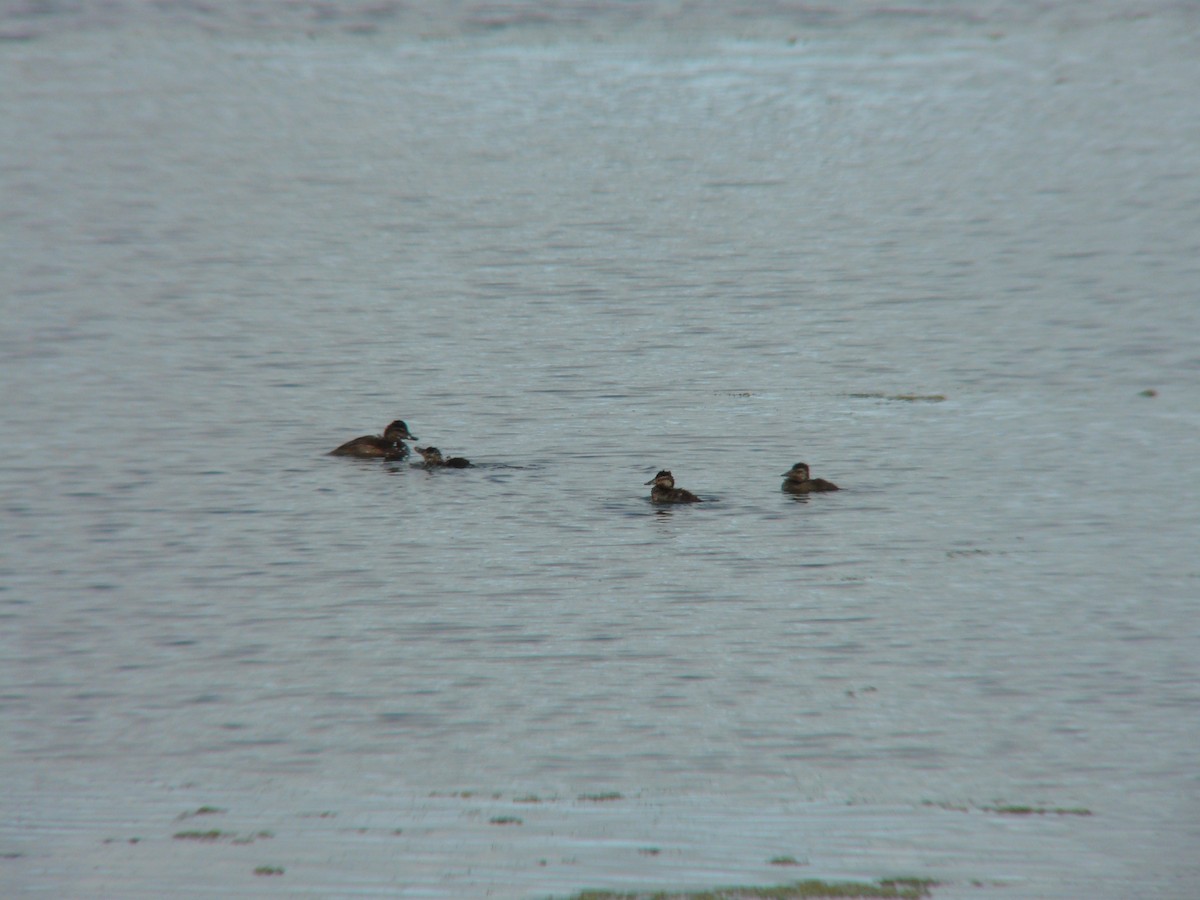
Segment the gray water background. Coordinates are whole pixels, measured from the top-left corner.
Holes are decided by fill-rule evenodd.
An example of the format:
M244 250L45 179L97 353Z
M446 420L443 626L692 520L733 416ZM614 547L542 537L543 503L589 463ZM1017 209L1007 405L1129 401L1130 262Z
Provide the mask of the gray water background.
M895 812L895 835L918 849L929 810L962 820L958 865L1001 883L989 860L998 826L1065 848L1036 872L1012 870L1013 896L1193 896L1200 843L1197 506L1200 412L1200 25L1194 4L942 4L902 9L512 3L412 11L393 5L5 5L0 12L0 298L4 417L0 431L3 846L0 877L14 890L132 897L119 870L96 884L64 847L150 827L134 806L125 832L105 824L106 809L154 784L284 799L324 783L350 807L388 790L570 798L599 791L752 812L776 802ZM401 416L420 437L479 465L446 473L326 457L327 449ZM800 501L779 492L779 475L800 458L845 490ZM671 511L652 508L642 483L662 467L708 502ZM1092 816L987 817L1002 804L1090 810ZM266 879L196 885L197 894L277 889ZM473 881L440 890L431 874L420 896L483 896ZM946 876L918 853L906 875Z

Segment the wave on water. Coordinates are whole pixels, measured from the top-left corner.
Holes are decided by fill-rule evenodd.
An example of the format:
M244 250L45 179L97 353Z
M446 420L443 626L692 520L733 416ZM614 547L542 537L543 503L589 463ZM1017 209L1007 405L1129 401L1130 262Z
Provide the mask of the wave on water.
M137 0L83 0L79 2L28 2L0 7L0 41L32 40L54 34L103 29L196 29L212 35L268 37L375 36L398 39L443 39L482 36L513 40L581 36L597 38L639 34L663 36L798 39L809 33L883 23L929 31L973 25L993 28L1048 18L1067 24L1151 15L1145 9L1121 0L1046 4L961 0L930 0L905 3L852 0L836 3L798 3L787 0L706 0L685 4L660 0L632 3L621 0L511 0L507 2L474 2L455 0L434 4L410 4L392 0L348 0L334 4L315 0L282 4L269 0L227 0L220 2L165 0L149 5ZM1183 8L1185 4L1163 4L1157 12Z

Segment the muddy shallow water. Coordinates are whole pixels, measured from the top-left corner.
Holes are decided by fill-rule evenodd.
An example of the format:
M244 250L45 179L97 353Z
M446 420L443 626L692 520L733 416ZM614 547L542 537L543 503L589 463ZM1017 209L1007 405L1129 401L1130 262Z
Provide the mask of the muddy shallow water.
M779 9L736 25L708 6L681 31L662 7L593 6L576 21L552 4L511 4L515 21L481 27L478 8L454 8L433 26L354 7L344 20L215 3L207 14L167 3L149 18L127 8L0 15L4 194L0 204L0 344L7 397L0 474L3 505L0 880L4 895L133 896L239 894L541 897L581 890L913 876L940 880L935 896L1191 897L1197 875L1197 528L1200 208L1197 22L1186 10L1061 5L1050 11L870 11L814 19ZM331 458L324 451L393 420L476 467L452 472ZM799 459L844 490L798 499L780 492L780 475ZM642 483L665 467L704 504L656 510Z

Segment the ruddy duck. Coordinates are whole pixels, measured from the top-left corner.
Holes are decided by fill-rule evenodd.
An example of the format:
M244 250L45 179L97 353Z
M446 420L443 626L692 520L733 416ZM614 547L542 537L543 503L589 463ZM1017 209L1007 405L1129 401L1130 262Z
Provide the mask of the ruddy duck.
M782 486L782 490L792 493L807 493L812 492L835 491L839 490L838 486L824 479L811 479L808 465L803 462L798 462L787 472L783 476L785 480Z
M403 440L417 440L416 436L410 433L405 422L401 420L395 420L388 425L382 436L369 435L356 438L347 442L330 452L330 455L363 458L380 458L390 460L399 460L408 455L409 451Z
M654 478L644 484L653 485L650 495L651 501L657 503L681 503L702 502L701 498L686 490L674 487L674 479L672 473L667 470L660 470Z
M462 468L470 467L471 463L467 459L460 457L444 458L437 447L416 447L417 452L422 455L425 467L439 467Z

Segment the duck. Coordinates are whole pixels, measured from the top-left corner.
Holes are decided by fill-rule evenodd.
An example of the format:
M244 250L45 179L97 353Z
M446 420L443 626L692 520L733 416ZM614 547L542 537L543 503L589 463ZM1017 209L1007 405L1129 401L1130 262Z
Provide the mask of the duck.
M660 470L654 478L644 484L653 485L650 495L651 501L657 503L683 503L702 502L701 498L684 489L675 487L674 478L670 470Z
M388 425L381 436L372 435L360 436L345 443L331 451L329 455L363 458L380 458L388 460L399 460L409 455L409 450L404 440L417 440L416 436L412 434L403 420L395 420Z
M468 459L460 457L454 457L444 458L437 447L416 447L417 452L423 457L424 465L429 468L437 467L464 468L472 466Z
M811 479L808 463L798 462L787 472L783 474L784 481L781 490L792 493L803 493L833 491L841 490L838 486L824 479Z

